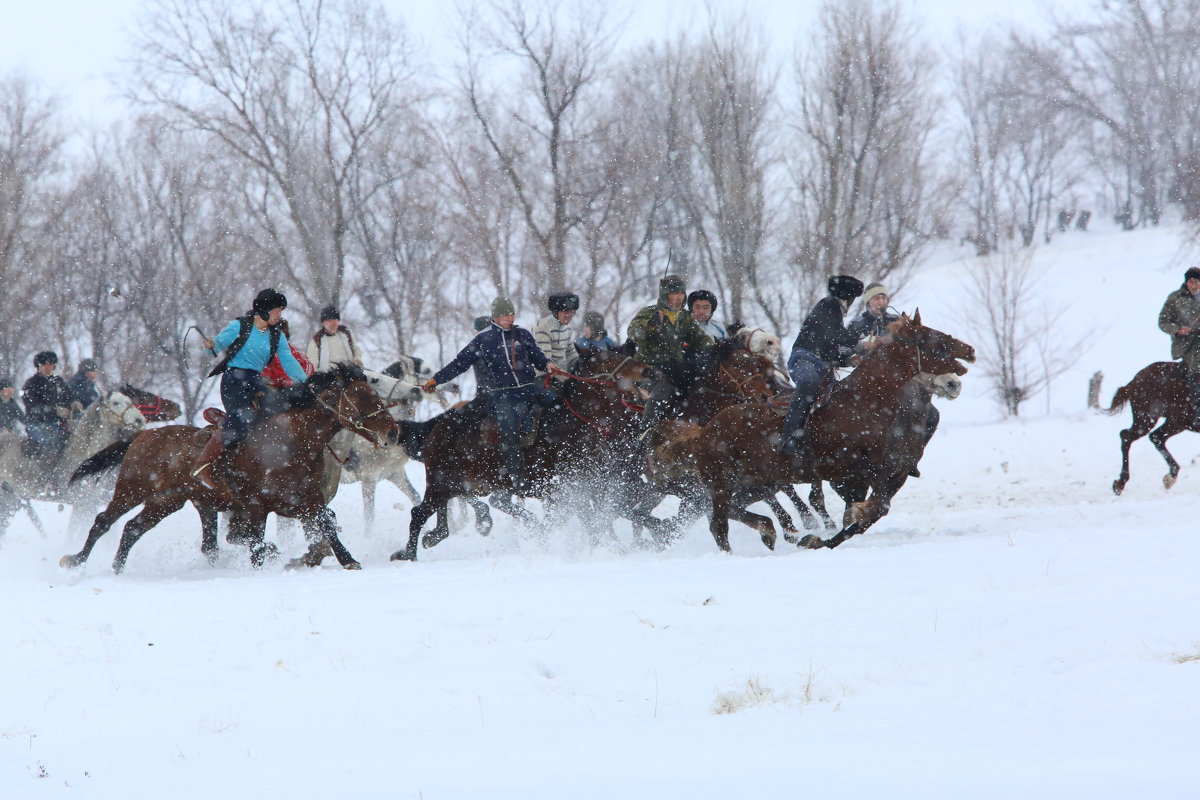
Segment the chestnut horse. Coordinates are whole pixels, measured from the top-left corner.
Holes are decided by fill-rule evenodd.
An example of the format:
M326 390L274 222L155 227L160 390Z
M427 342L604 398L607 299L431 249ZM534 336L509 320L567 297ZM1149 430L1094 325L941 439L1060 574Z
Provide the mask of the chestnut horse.
M729 551L728 520L732 514L756 528L767 547L774 547L775 531L770 519L738 508L732 498L741 490L823 480L840 487L860 490L865 499L848 509L849 521L828 542L810 534L801 540L803 547L834 547L871 527L889 511L891 501L915 468L924 450L929 394L911 391L908 383L921 373L963 375L967 370L959 361L974 362L974 348L953 337L921 324L919 310L911 320L906 314L890 326L890 332L846 379L835 385L828 399L811 412L799 456L792 460L777 451L784 415L767 404L738 404L719 413L681 449L702 447L704 451L692 453L691 461L713 500L709 528L720 549Z
M125 383L119 391L129 397L136 407L143 415L147 423L162 422L170 422L181 416L182 410L178 403Z
M1101 409L1105 414L1114 415L1128 404L1132 408L1133 424L1120 432L1122 461L1121 472L1111 488L1119 496L1130 478L1129 454L1132 443L1149 434L1149 439L1168 464L1169 472L1162 479L1165 488L1170 489L1177 480L1180 467L1166 447L1166 441L1178 433L1188 430L1200 432L1194 410L1188 398L1186 373L1181 362L1155 362L1141 369L1130 382L1116 391L1108 409ZM1163 419L1161 426L1154 428Z
M209 434L192 426L176 425L146 430L129 443L115 444L89 458L72 475L71 481L121 465L113 498L97 516L81 552L61 558L62 567L77 567L85 562L97 541L120 517L139 505L145 506L125 527L113 564L114 572L122 572L131 547L150 529L190 500L204 515L212 514L212 529L205 528L205 551L215 547L215 511L230 511L230 542L249 546L252 565L259 567L278 550L263 539L267 514L299 519L314 536L302 563L318 562L328 548L347 570L360 567L339 540L335 515L327 506L324 490L326 453L333 436L342 429L351 430L380 447L397 438L398 427L358 367L341 364L334 371L316 374L304 385L282 391L296 405L258 423L234 453L229 476L230 488L209 489L192 474L193 463Z
M653 368L618 351L584 349L574 368L574 376L563 385L563 404L542 411L535 443L522 449L528 476L535 487L532 495L550 502L556 492L567 486L585 484L595 489L599 481L613 481L618 489L635 480L640 485L640 469L632 456L639 430L640 408L634 406L661 376ZM447 506L450 499L514 491L501 463L498 447L483 440L485 416L481 403L474 401L423 423L402 422L404 447L411 453L419 453L426 466L426 486L423 498L411 511L408 544L391 556L392 560L416 560L419 535L426 522L436 515L436 527L421 540L424 547L432 547L449 536ZM614 503L614 512L629 514L632 504Z

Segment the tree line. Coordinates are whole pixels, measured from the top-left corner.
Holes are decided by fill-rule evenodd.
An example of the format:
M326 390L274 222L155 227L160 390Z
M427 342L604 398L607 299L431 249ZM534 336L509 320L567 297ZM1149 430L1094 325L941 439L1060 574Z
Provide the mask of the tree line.
M901 287L936 240L964 240L981 255L1035 246L1086 212L1109 213L1128 229L1157 224L1169 213L1200 220L1200 149L1193 119L1200 107L1200 0L1099 0L1082 19L1058 19L1044 35L1018 29L968 32L939 52L905 5L884 0L829 1L781 65L753 20L711 9L690 29L635 41L605 4L518 0L479 1L460 13L454 51L433 59L376 0L156 0L137 22L121 86L131 115L108 129L73 129L69 111L28 76L0 76L0 373L23 373L36 349L55 348L70 362L94 355L109 374L180 397L191 416L208 390L193 324L210 336L267 284L286 292L300 339L325 303L341 304L361 340L383 361L408 351L443 360L470 335L470 322L496 294L508 294L531 317L551 291L572 290L615 327L655 296L658 277L669 269L718 294L722 316L784 333L795 329L831 274L847 273Z

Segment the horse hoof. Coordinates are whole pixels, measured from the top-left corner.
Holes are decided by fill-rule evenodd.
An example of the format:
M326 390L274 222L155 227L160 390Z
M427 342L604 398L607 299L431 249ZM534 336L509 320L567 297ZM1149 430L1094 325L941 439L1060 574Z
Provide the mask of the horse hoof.
M82 561L77 555L66 555L60 559L59 564L61 568L72 569L79 567Z
M422 546L427 549L431 548L439 544L447 538L448 538L448 532L441 532L435 530L425 534L422 539Z
M351 561L341 566L346 570L354 570L361 571L362 567L360 563L356 561Z
M1114 481L1112 486L1112 490L1114 494L1120 496L1122 493L1124 486L1120 481Z
M1176 476L1169 474L1163 477L1163 485L1165 489L1171 489L1175 484L1177 480Z
M762 534L760 538L765 546L770 550L774 551L776 542L776 534L772 532L768 534Z
M800 537L796 535L796 533L788 531L784 531L783 536L785 542L794 545L799 545L800 541Z
M817 536L810 533L799 539L797 543L800 548L805 549L821 549L826 547L826 541Z
M416 561L416 553L407 549L395 551L390 557L389 561Z

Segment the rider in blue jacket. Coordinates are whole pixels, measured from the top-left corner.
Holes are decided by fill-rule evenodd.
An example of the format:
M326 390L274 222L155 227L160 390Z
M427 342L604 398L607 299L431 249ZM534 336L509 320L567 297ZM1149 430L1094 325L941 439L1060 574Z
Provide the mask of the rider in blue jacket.
M548 360L529 331L515 325L515 306L508 298L499 297L492 303L491 324L475 336L451 361L423 385L425 392L433 392L438 384L447 382L474 366L486 413L495 420L500 438L500 450L504 467L516 491L525 496L531 489L525 471L519 445L522 423L528 418L535 406L549 407L561 401L560 396L541 385L536 376L538 370L554 374L563 373L560 368Z

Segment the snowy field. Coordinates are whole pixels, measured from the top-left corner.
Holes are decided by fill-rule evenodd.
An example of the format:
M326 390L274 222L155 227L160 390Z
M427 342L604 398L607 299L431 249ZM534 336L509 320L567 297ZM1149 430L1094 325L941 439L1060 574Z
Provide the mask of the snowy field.
M1170 493L1161 487L1165 466L1146 440L1135 445L1130 486L1119 499L1109 488L1119 469L1118 432L1130 420L1085 411L1087 377L1105 371L1104 402L1140 368L1168 353L1155 319L1164 297L1182 282L1176 231L1066 235L1040 252L1046 300L1067 309L1067 330L1093 330L1092 347L1048 395L1029 400L1019 420L1003 421L973 368L962 399L940 403L943 423L922 464L923 479L908 482L883 522L835 551L765 550L748 527L731 525L732 556L719 554L702 522L666 554L591 550L575 525L541 538L500 516L492 536L483 540L460 518L453 537L412 565L386 561L405 537L408 504L397 490L382 491L377 531L365 537L358 488L344 486L334 505L363 572L250 570L242 549L227 546L216 569L200 557L198 519L185 509L144 538L120 578L108 570L118 536L110 533L81 572L62 571L57 558L78 548L56 506L38 503L45 538L22 515L1 543L0 796L7 798L456 798L1113 797L1196 797L1200 780L1200 528L1195 500L1200 491L1200 436L1181 434L1171 445L1185 470ZM893 298L901 309L919 304L926 323L968 339L952 315L962 310L962 262L948 259ZM296 536L271 531L289 556L303 549Z

